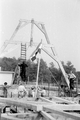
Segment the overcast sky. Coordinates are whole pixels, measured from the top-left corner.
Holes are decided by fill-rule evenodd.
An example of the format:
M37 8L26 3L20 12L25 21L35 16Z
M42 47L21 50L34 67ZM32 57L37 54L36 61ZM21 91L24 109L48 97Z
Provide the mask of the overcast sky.
M60 59L60 60L65 62L66 64L66 61L71 61L75 68L80 71L80 0L0 0L0 47L2 46L5 40L9 40L14 31L18 24L20 19L32 20L30 19L34 18L35 21L43 22L45 25L47 33L51 43L53 44ZM29 26L24 29L22 29L14 39L17 40L23 40L30 41L30 26ZM38 43L42 38L44 41L44 38L42 34L36 31L38 30L35 27L34 32L34 42L36 39ZM8 54L11 56L9 57L16 56L16 55L18 51L16 52L13 53L15 54ZM51 62L51 60L45 55L46 60L48 60L45 62Z

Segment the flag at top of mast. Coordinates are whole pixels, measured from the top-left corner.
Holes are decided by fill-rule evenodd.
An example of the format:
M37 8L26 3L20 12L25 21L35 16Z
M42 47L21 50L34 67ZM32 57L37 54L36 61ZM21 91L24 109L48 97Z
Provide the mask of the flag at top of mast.
M37 57L40 57L41 53L42 45L42 39L41 41L33 52L30 57L30 58L32 61L36 60Z

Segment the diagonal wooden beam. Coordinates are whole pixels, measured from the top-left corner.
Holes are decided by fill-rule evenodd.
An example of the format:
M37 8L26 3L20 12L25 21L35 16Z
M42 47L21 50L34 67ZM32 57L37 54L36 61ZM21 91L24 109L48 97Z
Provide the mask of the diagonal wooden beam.
M41 100L46 102L55 104L55 102L47 99L43 97L39 97L40 100L41 98Z
M75 102L68 100L58 97L53 96L52 98L54 102L54 100L58 102L62 102L70 104L75 104Z
M72 104L76 105L77 104L72 101L66 100L62 98L56 97L52 97L52 100L50 100L44 97L40 97L41 100L46 102L55 104L56 102L56 104L59 103L66 103L70 105L71 104Z
M0 55L3 51L4 53L5 48L6 48L10 41L12 41L19 29L21 25L21 22L19 22L19 23L11 37L6 44L6 42L5 42L2 47L1 50L1 52Z
M44 111L42 111L40 112L43 117L47 119L45 120L55 120L55 118L54 118L48 113Z
M72 113L64 112L60 110L56 109L54 109L51 107L45 106L44 108L43 106L43 111L45 111L50 112L54 114L55 112L55 114L63 116L67 118L71 118L75 120L80 120L80 114Z

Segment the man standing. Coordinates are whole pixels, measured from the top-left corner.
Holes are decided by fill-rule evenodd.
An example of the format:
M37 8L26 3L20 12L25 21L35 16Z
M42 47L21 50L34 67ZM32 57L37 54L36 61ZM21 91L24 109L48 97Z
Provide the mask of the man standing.
M25 83L26 75L26 67L28 67L28 66L24 61L20 64L17 65L20 67L20 74L21 78Z
M3 91L4 97L7 98L7 82L4 82Z
M72 72L71 70L69 75L70 85L70 89L73 90L74 88L74 81L76 78L76 77Z

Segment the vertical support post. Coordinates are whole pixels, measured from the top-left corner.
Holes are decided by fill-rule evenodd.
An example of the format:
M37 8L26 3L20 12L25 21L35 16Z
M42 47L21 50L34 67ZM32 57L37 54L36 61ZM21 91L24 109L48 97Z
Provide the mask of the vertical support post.
M31 23L31 34L30 38L31 36L30 41L30 46L32 46L33 42L33 30L34 20L32 18Z
M40 62L40 58L38 58L38 65L37 72L36 85L36 95L37 97L38 87L38 80L39 74Z
M41 80L42 80L42 86L43 84L43 76Z
M76 92L78 95L78 78L76 78Z
M28 84L29 82L29 75L28 77Z
M11 91L11 96L10 96L12 99L12 93Z
M27 53L28 45L26 43L26 61L27 59Z
M12 73L12 77L11 86L13 84L14 80L14 74L16 73Z
M50 94L50 84L48 80L48 98Z
M0 109L0 120L1 120L1 107Z

